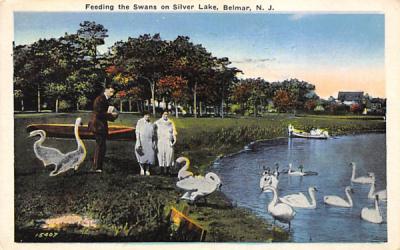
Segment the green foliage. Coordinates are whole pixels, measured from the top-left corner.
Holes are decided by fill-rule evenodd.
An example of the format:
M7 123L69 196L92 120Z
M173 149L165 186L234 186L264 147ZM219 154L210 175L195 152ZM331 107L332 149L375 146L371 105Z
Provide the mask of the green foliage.
M64 111L66 111L70 109L71 107L71 105L68 101L64 100L60 100L59 103L59 110Z

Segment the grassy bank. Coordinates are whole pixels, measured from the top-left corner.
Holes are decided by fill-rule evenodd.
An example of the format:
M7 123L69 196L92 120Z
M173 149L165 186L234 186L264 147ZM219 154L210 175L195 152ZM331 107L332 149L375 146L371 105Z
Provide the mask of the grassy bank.
M48 176L50 170L43 167L34 156L32 145L35 139L26 138L25 126L31 123L73 123L78 114L48 114L29 116L24 114L15 117L15 224L17 241L174 241L173 233L168 225L167 214L171 206L185 206L185 201L178 204L174 201L183 193L175 187L176 178L172 176L152 176L144 177L138 176L138 167L133 154L133 142L108 141L105 171L101 174L88 173L93 155L94 142L89 140L84 142L88 150L88 155L79 172L53 177ZM364 120L353 118L317 117L293 117L282 115L272 115L266 118L229 118L225 119L215 118L200 119L186 118L175 120L178 132L177 156L184 155L190 158L195 172L204 173L210 163L218 156L238 151L251 141L286 136L287 123L291 123L297 128L308 130L312 127L327 128L333 135L374 130L383 130L386 123L382 120ZM280 228L272 228L270 224L243 209L235 207L218 191L209 197L208 203L190 207L189 215L208 230L206 241L254 241L258 242L273 241L289 241L289 235ZM75 227L62 230L56 238L37 239L36 233L41 231L39 221L52 216L73 213L87 216L100 222L99 228L93 229ZM76 147L74 140L48 139L45 144L60 149L64 152L72 150ZM139 117L131 114L122 114L115 123L133 126ZM88 113L79 113L84 121L88 120Z

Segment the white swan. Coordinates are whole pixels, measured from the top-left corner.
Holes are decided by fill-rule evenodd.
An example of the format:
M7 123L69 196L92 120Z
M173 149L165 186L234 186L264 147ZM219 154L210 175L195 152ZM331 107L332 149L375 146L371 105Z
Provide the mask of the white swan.
M289 165L288 175L295 176L304 176L305 174L304 172L300 171L292 171L292 165L290 162Z
M82 123L80 117L75 120L74 132L77 144L77 149L65 154L61 154L56 157L53 154L52 157L58 159L52 159L53 163L55 166L54 170L50 174L50 176L55 176L59 174L63 173L71 169L78 170L79 166L84 160L86 156L86 149L82 141L79 136L79 127ZM48 149L51 149L55 152L58 151L56 148L47 148L48 152L52 151ZM40 159L39 157L43 157L43 154L35 155ZM44 162L49 162L49 157L43 161ZM34 147L35 150L35 144Z
M273 196L272 199L267 208L268 213L271 214L274 219L274 224L276 219L284 223L288 223L289 227L289 231L290 231L291 221L295 216L296 212L294 210L290 205L283 203L278 203L278 194L277 190L273 187L270 186L266 188L269 189L273 192Z
M318 189L315 187L310 187L309 186L308 191L311 201L309 201L307 197L302 193L300 192L297 194L286 195L286 196L279 198L281 202L285 203L293 207L298 208L315 209L316 207L316 200L315 193Z
M362 208L361 213L361 218L369 222L378 224L383 222L383 220L379 207L379 197L377 194L375 197L375 208L370 208L366 207Z
M49 165L59 165L61 160L62 160L65 155L57 149L56 148L46 147L42 145L46 138L46 132L43 130L35 130L31 132L30 133L29 137L33 137L38 135L40 136L39 140L36 141L33 146L34 152L37 158L42 162L45 167Z
M368 184L372 183L373 182L373 178L370 176L363 176L355 178L356 166L357 165L353 162L351 162L350 165L352 167L352 171L351 182L355 183Z
M273 192L269 189L266 188L268 187L274 187L276 190L279 183L279 181L275 175L267 174L269 173L264 172L262 177L260 179L260 188L262 191L263 192Z
M368 194L368 198L371 199L376 199L374 198L378 195L380 200L385 201L387 201L387 191L386 189L378 191L375 191L376 186L375 183L375 175L374 173L370 173L370 175L373 179L373 183L372 181L371 186Z
M176 163L181 164L183 162L185 162L185 165L179 170L178 175L178 180L181 180L190 176L193 176L193 173L190 171L188 171L190 164L190 160L186 157L179 157L176 161Z
M323 199L325 204L328 204L333 206L344 207L351 207L353 206L353 202L351 197L350 192L353 192L352 188L349 186L348 186L345 188L345 192L348 200L347 201L342 198L338 196L328 195L330 196L324 196Z
M206 196L212 193L216 190L220 188L222 184L220 178L215 173L209 172L204 177L200 176L193 177L191 176L178 181L175 185L179 188L186 191L180 198L181 199L190 200L188 201L194 202L198 199Z

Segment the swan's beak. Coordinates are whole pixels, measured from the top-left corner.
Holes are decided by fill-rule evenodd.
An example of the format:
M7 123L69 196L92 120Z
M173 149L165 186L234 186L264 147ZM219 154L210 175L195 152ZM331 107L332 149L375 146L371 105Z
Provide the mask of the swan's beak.
M318 191L317 187L313 188L316 190L314 191Z
M350 191L353 195L354 192L354 189L352 188L351 187Z
M224 184L220 183L218 187L218 190L221 191L222 185Z

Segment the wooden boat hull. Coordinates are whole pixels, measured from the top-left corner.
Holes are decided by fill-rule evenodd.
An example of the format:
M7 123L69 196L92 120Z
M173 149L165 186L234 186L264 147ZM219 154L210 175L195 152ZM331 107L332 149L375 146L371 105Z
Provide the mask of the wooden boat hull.
M35 130L45 130L47 137L60 138L75 138L74 131L74 125L70 124L32 124L27 126L26 131L29 133ZM135 139L135 130L133 127L119 126L109 126L109 132L107 138L109 140L113 140L134 141ZM90 132L87 125L79 126L79 136L83 139L95 139L94 134Z
M289 136L294 138L298 138L315 139L327 139L330 138L324 135L312 135L308 133L300 133L292 132Z

